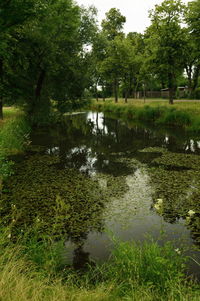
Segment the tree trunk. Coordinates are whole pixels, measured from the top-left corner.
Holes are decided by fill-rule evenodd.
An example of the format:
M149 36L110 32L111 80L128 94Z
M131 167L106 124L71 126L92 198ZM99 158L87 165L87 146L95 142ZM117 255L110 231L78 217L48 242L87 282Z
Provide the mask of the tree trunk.
M127 105L128 101L128 90L126 90L125 93L125 102Z
M44 82L45 76L45 72L43 69L40 73L37 83L37 85L35 91L35 97L36 103L40 100L42 88Z
M134 98L137 99L137 90L135 88L134 94Z
M169 90L169 104L173 105L174 103L174 90L175 89L171 88Z
M0 101L0 120L3 120L3 102L1 98Z
M33 99L30 107L29 114L31 118L36 116L38 113L40 109L40 103L41 93L45 77L45 73L47 73L43 70L41 70L38 78L36 86L35 91L34 99ZM35 118L33 118L34 121Z
M192 66L186 66L186 70L188 81L188 85L189 97L191 97L192 93Z
M146 101L146 85L144 83L143 88L143 94L144 104Z
M96 100L98 103L98 90L97 85L96 83L95 88Z
M3 61L0 57L0 85L3 85ZM3 98L1 94L0 97L0 120L3 120ZM2 91L1 92L2 94Z
M198 82L200 70L200 66L197 66L194 71L193 80L193 82L191 92L192 96L194 96L194 93L198 85Z
M104 103L105 101L105 88L103 83L102 87L103 99Z
M168 76L169 92L169 104L173 105L172 104L174 103L174 89L173 74L171 73L169 73Z
M115 103L118 103L118 82L116 78L115 77L114 84L114 91Z

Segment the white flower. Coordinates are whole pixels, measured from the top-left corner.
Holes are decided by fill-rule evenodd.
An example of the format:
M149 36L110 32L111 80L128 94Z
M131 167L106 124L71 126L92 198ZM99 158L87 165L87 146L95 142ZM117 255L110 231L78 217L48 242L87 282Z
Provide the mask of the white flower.
M161 211L163 208L163 200L161 199L157 199L157 201L154 206L154 207L157 211Z
M161 208L159 204L157 202L154 206L154 207L156 210L160 210Z
M195 211L191 210L190 211L189 209L188 214L191 218L195 213Z
M11 232L8 236L9 240L11 237Z
M178 248L174 250L176 251L175 252L180 255L181 253L180 249Z
M163 204L163 200L161 199L157 199L157 204L162 205Z

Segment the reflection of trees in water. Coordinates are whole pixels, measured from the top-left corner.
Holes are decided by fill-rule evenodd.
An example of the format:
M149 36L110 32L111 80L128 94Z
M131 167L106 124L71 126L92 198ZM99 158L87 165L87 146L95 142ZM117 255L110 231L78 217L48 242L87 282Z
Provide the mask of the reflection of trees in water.
M104 223L102 219L104 207L104 197L99 191L98 185L91 182L88 176L86 179L76 171L70 171L71 167L90 175L92 171L116 176L133 174L134 169L129 167L124 160L120 163L118 158L127 156L134 157L143 162L149 163L155 158L162 155L157 153L142 153L138 151L148 147L162 147L183 152L199 153L199 146L198 141L181 135L177 138L175 133L168 130L158 131L137 126L130 126L117 120L110 119L97 113L92 120L87 119L86 115L82 114L71 117L67 117L65 123L56 129L51 129L48 134L42 134L45 139L40 139L40 144L45 146L51 156L32 157L17 167L16 175L10 179L6 186L11 190L4 194L2 201L1 217L8 215L7 224L11 221L12 211L11 202L15 203L19 214L17 222L13 224L13 231L17 232L26 227L34 227L35 219L39 217L41 224L40 231L47 234L52 233L58 237L65 236L77 245L74 262L76 266L79 257L87 260L89 255L85 254L82 242L86 239L89 232L93 230L103 231ZM157 188L155 198L163 198L164 202L163 216L166 222L175 223L181 217L185 218L188 211L193 205L196 212L200 212L200 208L196 208L200 193L200 187L196 183L200 183L199 177L189 171L175 170L165 170L160 164L159 168L151 169L149 174L153 183ZM195 240L199 242L200 225L197 215L188 225ZM191 177L195 180L195 184L198 188L197 194L186 198L191 182ZM67 206L55 214L56 200L58 194ZM123 194L125 184L122 176L119 187ZM108 180L108 186L112 187ZM113 196L115 192L113 188Z
M125 162L120 164L116 161L121 157L127 156L134 157L143 162L150 163L156 158L162 155L161 153L142 153L137 151L149 147L163 147L169 150L187 153L199 154L199 146L198 137L191 137L183 132L172 129L152 128L143 127L135 125L131 125L126 122L108 118L101 113L94 113L87 116L83 114L71 117L67 117L65 124L57 139L60 150L60 161L64 167L74 167L88 174L96 171L113 175L118 175L123 174L128 175L133 173L132 169L128 168ZM185 200L185 196L190 188L191 177L194 178L190 173L190 168L186 167L177 166L175 161L173 165L157 164L152 177L158 188L154 199L162 197L165 201L164 218L167 222L174 223L178 221L180 217L184 217L192 204Z
M90 254L89 252L85 252L83 249L83 245L79 246L74 250L73 264L73 267L77 270L81 270L85 268L87 264L91 263L90 262L89 256Z

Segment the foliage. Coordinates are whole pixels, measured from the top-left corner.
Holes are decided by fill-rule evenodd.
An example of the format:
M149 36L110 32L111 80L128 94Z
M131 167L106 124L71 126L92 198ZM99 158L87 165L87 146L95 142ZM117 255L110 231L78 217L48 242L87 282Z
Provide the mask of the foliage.
M181 16L183 13L183 6L179 0L164 0L160 6L156 6L154 11L151 12L151 17L152 25L148 28L147 33L148 38L147 45L149 53L151 53L151 65L154 66L154 71L160 78L162 82L166 82L168 87L170 91L170 97L169 102L173 104L174 92L176 88L176 84L177 76L183 72L183 48L185 40L184 39L184 32L181 27Z
M102 22L102 28L105 33L107 36L108 40L114 40L116 37L121 35L122 33L123 26L126 21L126 17L122 15L119 9L113 8L111 8L106 14L106 20L105 18Z
M0 86L4 102L11 102L10 98L26 105L26 111L33 123L47 123L51 109L50 98L62 103L56 107L63 113L64 106L63 103L77 100L80 102L84 97L85 90L89 87L89 67L90 57L85 47L92 43L93 37L96 30L95 19L95 9L91 8L87 9L81 8L70 0L65 1L61 0L56 1L32 2L25 1L23 9L29 4L32 13L21 12L23 21L18 26L14 24L11 30L3 36L2 52L0 48L0 77L1 81ZM13 14L17 19L16 6L12 0L13 7L9 8L10 1L5 5L5 9L11 9ZM88 71L85 70L88 65Z

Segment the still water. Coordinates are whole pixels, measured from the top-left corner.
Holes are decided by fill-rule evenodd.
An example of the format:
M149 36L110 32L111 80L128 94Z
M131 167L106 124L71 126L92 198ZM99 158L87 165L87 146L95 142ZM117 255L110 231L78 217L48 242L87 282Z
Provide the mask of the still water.
M33 226L33 222L43 224L39 232L54 236L59 240L61 235L65 242L60 259L79 268L87 262L105 261L110 255L113 245L113 238L124 241L128 240L141 241L154 239L161 244L167 241L172 241L174 246L192 257L189 268L190 272L200 278L200 269L196 261L200 262L200 137L179 130L154 128L135 125L127 121L121 121L101 113L88 112L66 116L66 121L62 126L39 130L32 134L30 149L24 157L19 161L15 175L10 183L11 193L5 193L5 198L9 199L11 204L2 210L1 215L5 215L10 209L10 215L17 215L15 227L15 231L23 231L23 227ZM13 206L18 209L18 213L13 210Z

